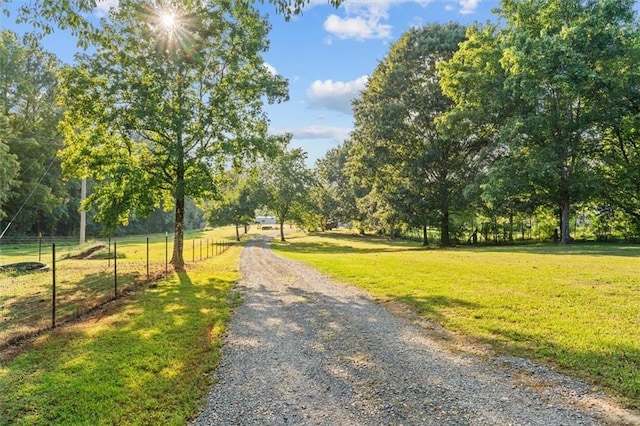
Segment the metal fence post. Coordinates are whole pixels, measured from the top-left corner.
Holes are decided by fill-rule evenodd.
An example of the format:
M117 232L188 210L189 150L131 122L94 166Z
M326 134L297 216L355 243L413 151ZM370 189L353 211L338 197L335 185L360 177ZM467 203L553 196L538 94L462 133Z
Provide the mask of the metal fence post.
M118 298L118 284L117 265L117 243L118 242L114 241L114 284L115 298Z
M56 252L55 243L52 243L52 328L56 328Z
M147 276L147 280L148 282L150 278L149 269L149 237L147 237L146 240L146 266Z

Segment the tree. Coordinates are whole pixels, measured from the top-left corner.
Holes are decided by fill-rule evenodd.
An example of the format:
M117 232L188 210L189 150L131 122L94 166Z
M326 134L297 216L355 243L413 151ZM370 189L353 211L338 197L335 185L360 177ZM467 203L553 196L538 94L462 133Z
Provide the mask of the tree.
M56 27L65 30L69 30L74 35L78 37L78 44L85 48L102 38L101 28L94 25L86 17L96 10L99 0L85 0L63 1L59 2L47 0L34 0L19 7L17 21L31 24L38 31L36 35L52 33ZM311 0L269 0L280 13L288 20L295 15L301 14L304 8ZM329 4L338 7L344 0L328 0ZM1 8L0 11L9 14L8 8ZM122 6L125 0L118 1L118 7ZM10 3L12 0L5 0L4 3ZM250 4L245 2L246 7Z
M271 139L267 135L267 119L261 108L263 99L273 102L287 98L286 80L267 71L260 54L267 48L268 23L244 1L217 2L200 0L156 3L122 0L101 23L101 32L94 55L78 55L77 65L64 70L62 100L67 108L62 126L65 137L65 146L62 152L66 172L79 177L90 177L95 180L94 191L86 201L98 207L96 218L113 230L118 223L126 223L132 213L144 216L160 205L175 207L174 249L171 262L177 271L183 269L183 233L185 197L203 198L216 196L215 176L223 172L230 162L239 163L243 157L272 149Z
M464 37L464 28L456 24L434 25L408 31L392 46L388 55L377 67L360 99L354 103L355 129L352 135L354 146L351 151L351 175L365 177L386 206L391 206L395 217L407 223L425 226L435 215L440 225L442 245L450 245L450 212L460 206L463 190L470 182L476 169L473 162L480 148L474 139L464 137L439 124L439 118L453 107L453 103L440 89L437 67L440 62L451 57Z
M239 226L251 223L255 220L255 212L260 206L261 201L263 197L261 185L255 175L254 171L249 171L244 173L237 173L231 172L224 189L221 193L221 198L207 203L206 211L206 215L209 225L214 226L235 225L236 231L236 239L240 242Z
M357 194L357 189L353 184L347 172L347 163L349 159L349 154L352 144L350 140L346 140L339 146L331 149L326 152L324 156L316 161L317 179L320 195L323 200L322 204L323 208L323 215L326 223L332 222L337 223L348 223L354 220L360 220L359 213L356 202Z
M9 151L9 147L6 142L8 134L8 127L6 115L0 115L0 219L4 219L5 214L2 206L9 197L11 188L15 185L17 176L19 171L19 164L16 156ZM0 235L4 230L4 229L0 230Z
M307 154L299 148L289 150L283 149L281 153L271 159L267 159L261 170L260 178L265 192L265 205L268 210L274 213L279 223L281 241L285 242L284 229L285 222L290 219L297 208L304 206L312 180L311 172L305 164Z
M598 106L604 93L610 93L612 81L625 67L624 54L626 41L633 25L633 1L591 0L548 0L532 2L521 0L502 0L499 13L505 22L502 30L495 27L471 30L476 40L464 44L449 62L443 65L443 85L445 92L455 100L457 109L470 118L494 127L501 144L496 149L503 165L509 161L525 175L524 186L515 189L522 195L530 194L541 203L554 205L559 212L562 244L570 241L569 216L572 203L586 201L595 194L595 161L600 138L598 127L604 118ZM470 81L473 75L482 77L489 76L488 84Z
M602 178L602 184L596 202L603 207L611 206L627 217L636 236L640 234L640 142L638 138L640 127L640 33L636 25L627 25L621 28L613 26L605 27L608 31L607 37L614 41L608 44L617 53L609 58L604 58L608 68L616 72L601 77L603 81L597 89L599 100L595 105L600 121L598 129L602 137L597 162L598 171ZM604 19L593 16L593 20ZM617 7L625 7L623 3Z
M61 137L56 128L63 112L56 102L58 83L56 74L59 68L58 59L53 55L44 51L37 41L29 37L20 40L13 32L0 30L0 137L1 169L11 169L10 174L0 180L7 183L13 174L13 184L2 193L4 214L12 221L11 230L22 233L47 231L53 233L60 230L56 228L74 213L70 208L72 197L69 192L75 183L64 183L61 177L60 163L56 156Z

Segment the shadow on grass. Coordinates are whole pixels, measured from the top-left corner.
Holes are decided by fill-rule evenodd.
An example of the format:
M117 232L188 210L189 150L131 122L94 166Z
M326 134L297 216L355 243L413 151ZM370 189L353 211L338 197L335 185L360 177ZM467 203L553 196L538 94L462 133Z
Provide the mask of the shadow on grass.
M425 247L414 241L397 239L390 239L376 236L349 234L328 231L311 234L330 241L303 242L297 241L300 237L289 237L287 243L273 242L276 247L284 252L321 253L329 254L360 253L377 253L386 252L444 250L498 253L522 253L552 255L640 257L640 245L624 244L590 243L576 243L567 245L551 244L518 244L497 246L493 245L462 245L444 248L432 245ZM360 243L365 242L372 246L369 248L353 247L349 243Z
M554 343L539 336L521 331L507 330L494 327L486 327L485 330L495 337L483 339L503 352L524 358L537 359L558 367L564 371L596 384L610 389L617 395L623 398L626 405L631 408L640 409L640 348L627 345L609 345L601 350L581 350L568 348Z
M388 296L389 298L409 306L418 313L441 323L445 320L445 316L442 310L449 308L461 308L471 310L477 309L482 307L481 305L463 300L441 296L416 297L412 295L403 295L401 296Z
M209 373L215 366L218 358L217 339L229 317L228 298L233 281L210 278L194 284L187 273L180 273L177 281L165 282L130 299L122 299L112 307L113 311L95 320L57 331L45 342L35 344L27 353L4 365L0 383L0 424L19 422L43 424L63 423L100 424L122 423L129 424L184 424L195 411L211 380Z
M370 253L395 252L399 252L417 249L416 244L405 241L396 240L392 241L374 237L352 235L324 233L318 233L314 236L319 236L329 240L336 240L336 242L326 241L302 242L295 237L288 238L287 242L273 241L271 245L284 252L293 252L315 254L315 253L332 254L358 253L363 254ZM363 241L372 246L367 248L359 247L355 247L349 244L350 242L356 244L362 243Z
M0 347L42 331L51 328L53 324L53 293L52 282L40 286L28 295L0 296L0 306L2 306L2 318L0 318ZM82 315L117 297L114 276L111 271L102 272L87 274L77 281L67 282L63 272L58 276L56 292L56 306L55 321L56 325L61 325L69 321L79 319ZM118 277L118 294L127 291L139 281L140 276L139 272L119 272Z
M640 245L623 245L600 243L576 243L567 245L551 244L512 245L500 246L483 245L473 246L463 246L460 248L481 252L525 253L551 255L568 255L579 256L583 255L592 256L609 256L632 257L640 257Z

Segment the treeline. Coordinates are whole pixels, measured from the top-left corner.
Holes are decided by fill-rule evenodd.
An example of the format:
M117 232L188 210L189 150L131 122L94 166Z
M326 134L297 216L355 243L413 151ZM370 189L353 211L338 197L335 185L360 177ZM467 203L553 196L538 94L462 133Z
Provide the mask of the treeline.
M0 219L0 234L6 229L8 235L40 234L65 236L78 234L80 186L79 182L63 180L59 161L56 155L61 145L61 137L56 128L63 112L56 104L58 60L55 56L42 50L34 38L20 39L11 31L1 30L0 35Z
M205 208L210 224L249 223L258 211L273 213L281 223L295 221L309 229L325 229L349 223L361 231L397 235L409 230L422 229L423 243L429 243L428 229L437 228L442 246L468 240L474 232L482 240L507 241L525 237L570 242L574 236L637 238L640 234L640 33L633 0L503 0L497 13L498 22L464 28L457 24L425 26L408 31L395 43L373 73L359 99L354 102L355 127L348 140L318 161L314 170L304 167L305 153L286 148L287 137L267 141L263 115L252 117L250 108L211 109L225 123L250 123L250 119L231 119L223 114L236 113L257 120L255 137L227 140L230 133L219 134L203 149L191 151L173 166L172 150L149 151L154 145L171 148L176 140L182 149L204 143L201 134L208 134L211 119L195 117L184 108L169 116L153 106L167 100L158 79L145 79L158 97L140 96L129 116L109 106L112 98L99 99L106 107L95 108L99 83L117 85L105 88L121 95L118 84L141 91L137 77L149 71L135 68L129 75L131 82L99 61L113 58L84 56L82 67L61 73L57 58L41 49L34 38L20 39L7 30L0 33L0 226L12 233L71 235L78 233L80 183L63 177L57 153L63 144L58 124L65 121L67 175L82 164L84 175L95 174L103 180L93 193L94 204L112 232L116 223L136 232L162 232L173 223L175 215L162 213L157 206L169 205L176 188L181 189L176 205L188 194ZM152 119L153 124L174 120L160 128L183 129L188 120L202 132L141 133L142 121ZM279 101L283 96L285 83L256 67L259 82ZM170 82L185 85L168 62L161 59L155 73ZM121 9L118 23L136 28L136 10ZM186 203L193 213L185 228L202 225L202 215L194 203ZM251 145L262 154L239 161L228 159ZM185 105L210 99L191 99L180 86L170 92ZM66 120L60 105L59 75L65 76ZM209 75L211 93L219 93L219 83L230 76ZM127 56L157 48L145 45L144 49L106 49ZM118 124L118 135L127 135L114 151L110 129ZM83 124L103 124L100 141ZM89 234L97 234L103 228L90 220ZM118 58L134 68L145 61ZM121 79L96 77L107 71L116 73ZM195 64L198 73L210 73L212 69ZM176 184L173 170L185 172ZM132 218L152 214L145 223Z
M57 128L64 112L57 102L58 88L58 75L61 65L55 55L42 50L36 39L28 37L21 39L12 32L4 30L0 32L0 234L6 229L5 236L36 235L74 236L79 234L80 218L79 212L81 189L79 179L64 179L58 152L62 147L62 137ZM131 218L128 226L117 228L116 234L139 234L172 231L174 226L174 214L158 208L146 218ZM188 199L185 224L186 229L194 229L204 226L203 212L192 201ZM93 220L94 211L90 210L88 214L87 235L98 236L103 233L103 226Z
M467 240L477 228L478 236L491 240L513 240L532 236L569 243L578 229L587 237L619 236L631 239L640 236L640 34L632 0L555 0L533 1L502 0L497 22L463 28L456 24L427 26L410 30L396 42L374 72L359 99L354 102L355 128L343 145L329 152L317 165L322 184L333 206L330 222L354 222L363 232L368 229L393 235L408 229L423 228L425 245L428 227L438 227L442 246Z

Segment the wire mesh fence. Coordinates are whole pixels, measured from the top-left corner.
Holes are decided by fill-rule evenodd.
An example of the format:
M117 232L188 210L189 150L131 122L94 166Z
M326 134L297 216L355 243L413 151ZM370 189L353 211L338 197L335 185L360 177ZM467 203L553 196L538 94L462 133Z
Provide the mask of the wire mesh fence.
M77 318L137 287L165 276L172 270L170 263L174 243L166 236L160 236L114 239L89 245L82 251L75 242L60 240L60 242L26 239L9 242L5 241L0 245L0 347ZM226 238L193 238L184 240L183 256L187 265L221 255L234 242Z

